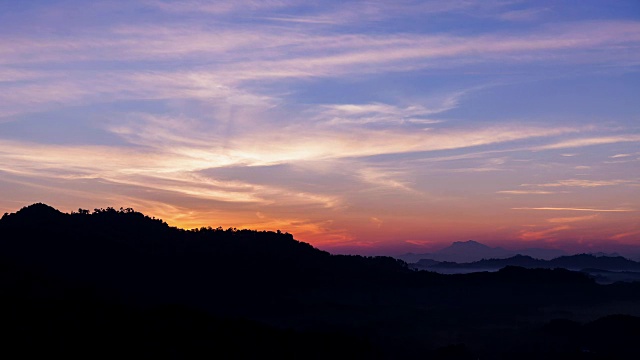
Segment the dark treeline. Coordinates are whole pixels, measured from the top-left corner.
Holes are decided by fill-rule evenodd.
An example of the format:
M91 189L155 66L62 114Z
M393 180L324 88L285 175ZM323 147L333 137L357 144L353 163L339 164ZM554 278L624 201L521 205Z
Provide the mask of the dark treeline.
M181 230L129 209L95 209L64 214L44 204L34 204L12 214L5 214L0 221L0 283L2 290L3 329L12 335L4 339L3 351L19 349L25 358L44 354L89 357L137 356L167 358L253 358L271 355L282 358L326 358L332 356L356 358L394 358L403 357L443 359L510 358L574 358L579 359L636 358L640 353L636 345L640 337L639 319L630 315L640 312L640 283L597 284L585 274L561 269L528 269L509 266L497 272L450 275L410 270L406 263L392 258L333 255L294 239L289 233L215 228Z

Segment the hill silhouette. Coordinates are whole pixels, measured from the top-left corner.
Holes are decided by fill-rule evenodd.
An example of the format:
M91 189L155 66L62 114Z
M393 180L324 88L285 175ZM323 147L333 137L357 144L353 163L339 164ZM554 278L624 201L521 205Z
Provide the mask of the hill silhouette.
M124 351L141 357L182 358L210 357L245 358L268 356L283 358L326 358L332 356L359 358L395 358L407 356L433 358L567 358L590 358L575 345L588 342L602 359L611 354L636 354L638 305L640 301L640 283L597 284L585 274L562 269L531 269L509 266L494 273L447 275L410 269L405 262L388 257L331 255L282 232L213 228L182 230L129 209L81 209L68 215L44 204L34 204L0 218L0 276L3 328L13 335L5 342L5 351L21 349L26 357L61 355L68 357L111 357ZM611 323L594 321L613 314L626 314L627 318L615 318L610 322L623 321L632 334L615 341L592 339L592 335ZM546 346L555 318L571 321L576 328L595 329L576 333L575 338L552 347ZM35 343L47 345L42 347L27 346Z

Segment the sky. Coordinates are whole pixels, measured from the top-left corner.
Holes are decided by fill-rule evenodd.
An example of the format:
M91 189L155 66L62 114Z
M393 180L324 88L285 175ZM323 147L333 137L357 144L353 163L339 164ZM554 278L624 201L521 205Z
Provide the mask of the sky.
M40 201L67 212L82 209L129 207L182 228L217 226L289 232L297 239L334 253L379 254L430 251L457 241L473 240L508 248L546 247L575 251L619 251L640 246L640 1L626 1L298 1L294 0L176 1L152 0L130 1L0 1L0 214Z

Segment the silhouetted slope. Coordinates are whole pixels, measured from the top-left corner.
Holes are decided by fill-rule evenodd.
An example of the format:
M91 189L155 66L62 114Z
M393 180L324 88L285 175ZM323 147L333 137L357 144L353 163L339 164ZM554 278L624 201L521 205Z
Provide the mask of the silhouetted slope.
M263 289L294 286L309 287L324 283L351 285L363 284L375 278L376 283L393 281L398 274L409 272L405 263L391 258L351 256L333 256L296 240L289 234L261 231L205 228L189 231L174 228L159 220L153 219L131 210L97 209L92 214L80 213L64 214L44 204L35 204L0 219L0 232L3 236L0 242L1 255L6 261L19 263L72 281L99 283L113 293L129 297L133 294L147 302L154 299L189 300L212 303L225 300L215 294L216 287L233 288L236 299L256 288Z
M237 347L236 358L254 358L260 355L289 358L339 357L343 348L354 358L395 358L407 356L450 358L466 355L491 359L527 347L539 358L558 358L567 348L552 349L534 345L546 336L537 332L548 320L547 314L559 308L581 326L589 319L579 319L580 309L591 308L592 314L607 315L614 305L640 303L640 284L598 285L584 274L561 269L529 269L509 266L497 272L448 276L425 271L411 271L404 262L387 257L338 256L321 251L280 232L204 228L186 231L128 209L101 209L65 214L40 203L0 218L0 279L4 316L11 319L4 327L22 327L10 341L18 344L43 341L58 354L68 355L109 346L117 350L133 344L140 357L178 354L172 358L198 357L195 352L219 357ZM78 350L70 339L77 338L88 346ZM603 341L601 353L612 352ZM138 341L135 334L145 334Z

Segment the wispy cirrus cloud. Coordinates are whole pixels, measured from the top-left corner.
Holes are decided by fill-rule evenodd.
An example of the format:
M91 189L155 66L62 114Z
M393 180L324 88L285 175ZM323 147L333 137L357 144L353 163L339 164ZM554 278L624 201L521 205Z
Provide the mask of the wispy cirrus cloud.
M244 13L248 12L270 10L275 10L295 6L301 3L297 1L275 0L260 1L252 0L240 0L231 2L209 1L198 0L178 1L150 0L144 0L143 4L151 7L155 7L163 11L169 12L186 13L201 13L219 15L228 15L229 13L240 12Z
M566 180L560 180L555 182L540 184L523 184L522 186L549 187L575 187L590 188L608 186L613 186L624 185L636 183L638 181L620 179L610 180L597 180L575 179L568 179Z
M544 240L552 240L556 238L561 232L573 229L571 226L567 225L554 226L554 227L537 230L525 229L520 231L519 238L526 241L546 239Z
M567 128L529 128L504 126L475 129L444 129L437 131L416 132L409 129L395 129L375 130L363 128L319 127L311 127L304 125L291 125L284 129L274 129L270 131L269 141L265 143L265 132L240 135L234 142L237 148L233 154L251 163L273 163L287 161L368 156L386 154L468 148L477 146L501 143L531 138L563 134L574 130Z
M106 147L86 146L46 146L0 142L0 156L2 163L0 170L16 176L44 179L55 179L71 181L86 180L95 180L109 183L111 188L134 187L144 192L158 192L173 193L204 200L235 203L249 203L255 205L266 205L277 203L286 206L318 206L324 208L339 206L340 198L330 194L319 194L302 190L292 190L280 185L273 184L269 185L251 183L250 181L227 180L223 181L194 172L188 157L178 154L168 152L161 154L130 149L126 150ZM22 148L20 156L14 153L17 148ZM102 159L101 163L96 163L96 159Z
M595 214L593 215L581 216L573 217L569 217L553 218L547 219L548 222L553 223L571 223L592 220L598 217L598 216L599 215Z
M567 211L590 212L634 212L638 210L630 209L608 209L586 208L560 207L516 207L512 210L528 210L551 211Z
M640 142L640 135L633 134L629 135L604 136L596 137L589 137L566 140L564 140L554 143L546 145L535 147L534 150L547 150L571 148L582 147L629 142Z
M426 116L443 112L451 109L455 107L456 100L449 100L439 108L428 108L421 105L402 107L386 104L379 103L365 104L335 104L322 106L321 110L321 114L317 117L318 121L323 121L333 124L373 124L377 123L398 124L414 124L423 125L436 124L442 122L442 120L429 119L424 117Z
M618 154L614 155L608 157L610 158L623 158L633 156L630 154Z
M406 180L406 175L402 171L394 170L377 169L372 167L364 167L358 171L360 178L366 183L376 186L398 189L404 191L416 194L420 193L412 188L412 184Z
M172 151L192 159L188 164L211 162L223 166L234 164L264 165L297 161L373 156L374 155L467 148L533 138L566 134L577 130L569 128L524 127L518 124L469 129L462 128L458 129L446 128L417 132L411 127L393 127L373 129L352 124L340 124L321 122L313 124L291 120L284 125L263 119L264 113L250 111L250 107L240 111L232 124L146 115L132 117L135 121L119 122L113 125L108 125L106 129L133 144L148 147L157 147L161 151ZM496 166L495 161L486 165ZM243 111L248 112L241 117Z
M495 192L501 194L518 195L545 195L554 194L558 192L539 190L503 190Z
M446 1L418 1L412 0L393 2L347 1L327 1L322 3L294 1L263 1L243 0L228 4L220 4L203 1L191 1L180 2L158 1L144 1L146 5L171 13L201 13L218 16L238 13L260 19L309 24L351 25L382 21L400 17L410 17L438 15L445 13L484 15L491 11L508 7L509 3L498 1L486 1L478 3L458 0Z
M0 47L6 50L0 54L0 66L6 67L0 74L11 80L26 79L38 81L11 81L1 85L5 94L0 100L3 116L15 115L28 109L45 110L65 104L74 105L115 100L137 100L179 97L198 99L223 96L234 101L260 101L274 97L247 85L251 82L293 79L334 78L347 75L400 71L404 72L419 68L468 66L469 62L492 62L498 57L502 63L513 57L513 63L545 61L543 54L571 50L572 55L584 62L585 57L579 55L580 49L588 49L590 61L599 62L592 49L602 47L602 53L609 57L621 48L625 57L635 48L633 44L640 42L640 25L634 22L581 23L543 30L526 38L491 34L476 36L417 34L406 33L381 35L339 34L274 27L267 24L219 29L203 26L122 25L108 28L101 32L72 37L64 34L56 34L45 38L36 36L0 36ZM569 140L543 146L541 150L638 140L637 136ZM422 110L418 115L433 114L435 109L410 109L411 105L397 110L405 115ZM133 64L145 60L149 65L142 71L136 70ZM117 71L102 65L108 61L120 65ZM52 69L37 69L38 64L55 65ZM16 69L29 63L33 69L27 71ZM456 104L444 104L439 110L446 111ZM179 67L167 66L178 60L183 64ZM202 63L203 56L217 60ZM429 121L433 119L418 118L410 121ZM594 28L607 30L594 33ZM346 110L334 107L333 112ZM172 3L166 6L183 6Z
M368 246L384 235L388 239L412 239L421 245L442 238L446 225L461 237L502 228L520 229L509 223L537 218L542 225L523 237L547 236L559 239L585 222L586 216L550 217L542 210L592 212L603 219L632 217L639 178L635 168L601 160L637 161L636 106L624 96L637 88L635 75L614 78L609 75L637 71L640 39L640 22L628 16L593 16L578 8L571 18L562 16L563 4L547 8L506 1L307 2L284 0L110 2L86 4L74 0L32 4L14 11L11 3L1 5L0 19L4 30L0 36L0 188L5 195L0 204L53 199L62 203L109 201L109 205L131 205L189 226L210 224L211 219L222 219L231 226L279 227L332 246L343 244ZM573 196L584 189L598 196L580 203ZM581 90L588 88L603 92L592 96ZM605 239L622 230L598 233ZM609 80L595 84L595 73ZM518 237L518 229L499 237ZM540 212L511 211L516 207Z
M276 68L287 69L290 74L313 76L324 76L350 71L369 72L396 61L406 68L404 61L426 59L443 59L455 66L451 59L473 55L474 61L492 61L497 54L524 54L600 48L610 56L615 43L619 48L632 50L640 38L640 24L633 22L585 22L553 28L549 27L527 38L488 34L477 36L398 34L381 35L306 33L302 31L263 25L250 28L225 28L215 32L209 27L162 27L155 25L123 26L107 29L105 34L92 34L86 37L66 37L60 34L46 39L9 37L0 37L0 43L9 50L0 55L0 63L9 64L20 61L30 63L64 61L83 62L110 59L119 62L134 60L151 60L160 64L168 59L196 59L206 55L219 57L217 68L223 67L241 78L250 78L251 73L267 76L272 71L277 78ZM424 67L430 64L419 62L412 66ZM537 57L530 57L528 61L538 61ZM598 61L598 57L592 56L592 61ZM520 58L512 60L518 62L524 61ZM258 72L259 67L266 71Z
M639 234L640 236L640 230L631 230L633 231L621 232L623 233L618 233L610 237L611 240L632 239L635 239Z

